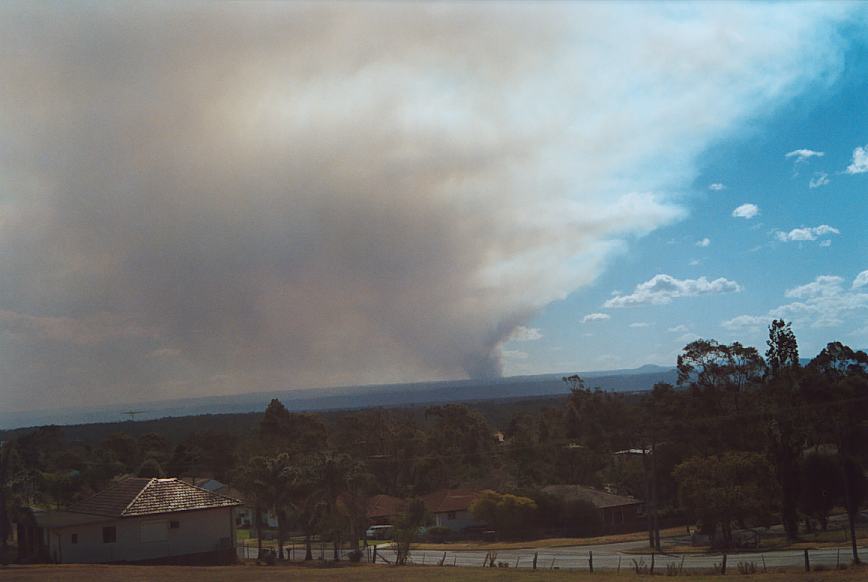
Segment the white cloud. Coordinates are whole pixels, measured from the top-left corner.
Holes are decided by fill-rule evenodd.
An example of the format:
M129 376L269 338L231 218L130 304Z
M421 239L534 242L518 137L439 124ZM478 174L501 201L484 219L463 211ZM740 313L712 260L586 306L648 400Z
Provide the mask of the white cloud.
M756 330L767 325L773 319L782 318L795 324L819 328L836 326L864 315L868 308L868 292L863 292L862 287L868 283L868 276L862 273L856 276L850 289L845 288L843 278L832 275L817 276L812 282L787 290L784 296L800 300L778 306L763 315L741 315L723 322L722 326L731 330L751 329Z
M846 173L853 175L868 172L868 145L860 147L856 147L853 152L851 164L846 169Z
M723 327L730 330L751 329L758 329L768 324L772 319L768 316L741 315L721 323Z
M842 289L843 278L838 276L826 275L822 275L815 278L813 282L796 287L785 291L784 296L790 298L807 298L834 295L840 293Z
M507 359L518 360L525 360L529 357L527 353L522 351L516 350L501 350L501 356Z
M509 336L508 341L536 341L542 339L543 335L539 328L531 328L524 326L518 326L513 331L511 335Z
M704 238L694 243L699 247L708 247L711 243L710 239L708 238Z
M795 158L795 163L802 163L808 160L813 157L822 157L826 154L823 152L807 149L798 149L787 153L785 156L787 158Z
M809 182L809 188L814 189L826 185L830 183L827 173L823 172L818 172Z
M676 339L676 341L687 343L700 339L700 336L695 333L690 332L683 334Z
M816 227L807 227L797 228L787 232L776 232L776 239L782 242L805 241L813 241L820 237L828 235L837 235L841 233L838 229L828 225L824 224Z
M829 247L833 244L831 239L826 239L821 241L820 240L819 246L822 247Z
M678 279L666 274L657 274L648 281L638 284L632 294L613 297L604 303L604 307L615 308L644 304L665 304L671 302L674 298L742 291L741 286L737 283L724 278L720 278L710 281L703 276L696 279Z
M719 183L713 183L708 186L709 189L713 191L721 191L726 189L726 186L722 183L717 182Z
M702 261L698 259L692 259L689 263L688 262L689 266L698 266L702 264Z
M734 217L742 218L747 219L751 219L759 214L759 208L757 205L750 203L746 203L739 206L733 210L732 215Z
M629 324L630 329L631 328L646 328L651 326L653 324L651 324L647 322L634 322Z
M682 324L680 324L675 326L667 329L668 332L677 333L684 333L689 331L689 329L686 325Z
M588 314L583 317L581 321L583 323L606 320L610 319L610 315L605 313L601 313L597 312L597 313Z

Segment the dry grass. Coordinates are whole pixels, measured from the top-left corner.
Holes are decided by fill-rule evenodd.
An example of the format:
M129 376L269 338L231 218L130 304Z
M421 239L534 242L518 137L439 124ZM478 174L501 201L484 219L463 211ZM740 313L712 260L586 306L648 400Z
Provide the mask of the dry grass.
M475 541L444 543L439 544L431 543L420 543L412 545L414 549L447 551L454 550L503 550L526 549L583 546L638 541L645 541L649 538L647 532L633 532L622 534L616 534L587 538L549 538L511 542L479 542ZM683 527L678 527L661 530L661 537L677 535L686 533Z
M360 565L339 567L314 567L297 565L274 567L247 565L212 567L78 565L30 565L0 567L0 580L7 581L107 582L111 581L138 582L157 580L161 582L221 582L254 580L261 581L312 581L402 582L408 580L427 582L467 582L480 580L517 581L570 580L571 582L630 581L648 580L648 576L640 577L629 574L598 573L593 575L585 573L562 571L520 571L503 569L415 567L398 568L383 566ZM734 579L758 582L856 582L868 579L868 569L864 568L808 573L794 571L743 576L733 573ZM720 582L720 575L687 575L677 577L686 582Z

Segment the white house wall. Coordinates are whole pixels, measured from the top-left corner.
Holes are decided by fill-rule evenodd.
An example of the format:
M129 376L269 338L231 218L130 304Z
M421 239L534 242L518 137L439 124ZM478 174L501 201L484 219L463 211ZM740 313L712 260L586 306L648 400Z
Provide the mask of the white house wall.
M216 551L221 548L221 543L233 543L232 508L215 509L173 513L154 516L117 519L109 519L101 523L64 527L47 531L50 558L54 561L66 563L98 563L124 561L138 561ZM154 521L179 521L178 529L168 529L165 539L153 539L163 537L159 535L160 528ZM102 543L103 526L116 526L116 541L112 543ZM78 534L78 544L72 544L72 534Z
M458 511L451 514L447 512L434 514L435 525L448 528L454 531L460 531L466 527L481 525L481 522L473 518L472 514L468 511ZM450 515L455 515L451 520Z

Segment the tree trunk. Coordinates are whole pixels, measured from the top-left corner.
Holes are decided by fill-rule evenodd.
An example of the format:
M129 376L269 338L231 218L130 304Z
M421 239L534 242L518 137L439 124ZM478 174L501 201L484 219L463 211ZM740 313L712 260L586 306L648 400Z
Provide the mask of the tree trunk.
M284 520L282 517L281 512L276 512L278 531L277 541L278 549L278 559L282 561L284 560Z
M255 507L255 517L254 517L256 524L255 523L257 538L257 561L262 552L262 527L261 529L262 514L261 507L257 504Z

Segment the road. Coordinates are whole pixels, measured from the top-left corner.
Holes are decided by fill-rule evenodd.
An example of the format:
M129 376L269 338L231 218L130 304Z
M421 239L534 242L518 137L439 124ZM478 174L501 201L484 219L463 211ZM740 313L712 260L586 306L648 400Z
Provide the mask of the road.
M638 553L646 548L647 542L635 541L596 545L532 549L500 550L496 552L495 563L508 563L511 568L532 568L535 554L538 569L557 569L588 570L592 557L594 570L619 570L632 571L637 565L650 567L652 557L650 553ZM753 563L758 570L780 568L800 568L804 566L804 550L786 550L780 551L738 553L727 557L727 570L737 572L739 563ZM490 552L477 550L442 551L426 550L412 550L410 560L415 564L436 565L442 563L450 565L481 568ZM654 556L655 571L665 571L667 567L681 568L685 571L702 571L719 569L723 559L722 554L658 554ZM848 564L850 560L849 547L809 550L811 567L821 565L827 568L833 568L839 563ZM395 551L382 547L377 550L378 558L393 562L395 558ZM316 545L313 556L318 559L323 551L326 560L332 559L332 548ZM242 557L255 558L255 548L239 549ZM295 561L303 559L303 552L297 546L291 557ZM868 560L868 549L861 547L859 551L862 560ZM370 559L373 553L370 547L366 559ZM346 559L347 550L343 550L341 559Z

